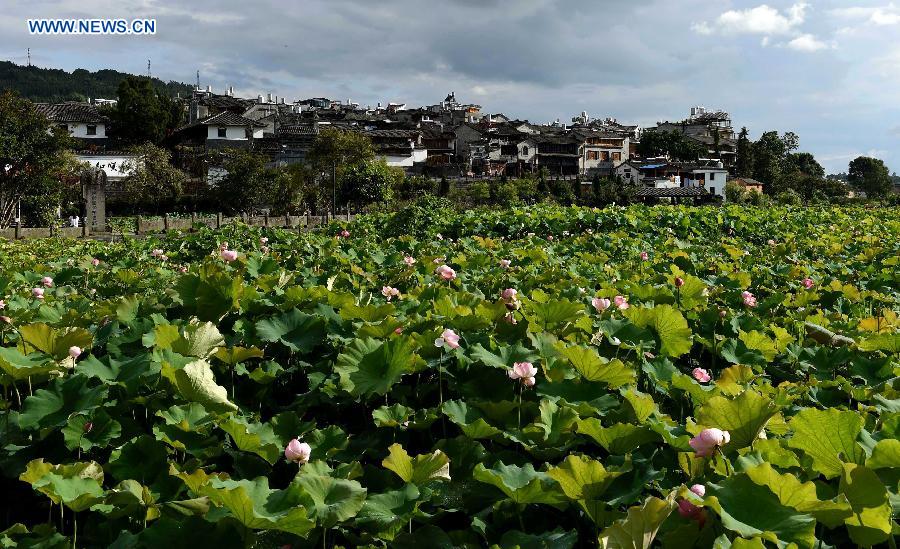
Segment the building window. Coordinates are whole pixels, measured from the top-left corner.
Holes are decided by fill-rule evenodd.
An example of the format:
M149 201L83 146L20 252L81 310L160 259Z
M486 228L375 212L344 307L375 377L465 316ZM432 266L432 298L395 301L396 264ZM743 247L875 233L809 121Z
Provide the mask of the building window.
M529 148L528 146L524 146L522 149L522 155L524 156L528 156L529 154Z
M716 177L716 173L710 173L710 178L709 176L710 181L715 181Z
M86 130L86 135L92 136L97 135L97 126L95 125L87 125Z
M621 159L621 153L619 152L614 152L612 155L613 160L616 161L620 161Z
M709 189L711 194L716 194L716 192L715 187L710 187Z
M217 134L219 138L226 138L227 136L227 128L225 127L218 127L217 130Z
M598 158L598 152L596 151L587 151L587 159L590 160L597 160Z
M601 156L601 160L604 162L608 162L610 158L609 154L611 154L607 151L602 151Z

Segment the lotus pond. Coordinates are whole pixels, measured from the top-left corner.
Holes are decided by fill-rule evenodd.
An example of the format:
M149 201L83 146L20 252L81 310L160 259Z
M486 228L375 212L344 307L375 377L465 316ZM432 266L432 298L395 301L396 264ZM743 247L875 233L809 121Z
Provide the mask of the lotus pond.
M687 207L571 208L539 205L526 208L458 213L411 208L309 233L235 226L119 243L63 241L0 242L0 544L4 547L410 547L628 547L894 547L900 498L900 209Z

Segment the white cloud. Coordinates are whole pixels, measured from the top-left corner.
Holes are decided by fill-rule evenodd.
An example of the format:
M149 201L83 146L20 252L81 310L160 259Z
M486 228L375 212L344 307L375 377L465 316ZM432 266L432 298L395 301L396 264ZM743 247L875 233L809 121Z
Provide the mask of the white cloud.
M696 33L703 35L709 35L713 33L713 30L707 22L701 21L702 22L691 24L691 30Z
M878 26L886 26L900 24L900 8L893 3L890 3L884 6L868 7L858 7L834 9L828 12L837 18L871 24Z
M801 34L787 43L786 46L791 49L804 52L815 52L825 49L829 49L833 47L827 43L820 40L811 34Z
M790 7L786 12L782 13L777 9L764 4L745 10L732 10L722 13L716 20L717 27L723 32L770 35L775 34L788 34L796 27L803 23L805 19L805 14L808 4L804 3L797 3Z

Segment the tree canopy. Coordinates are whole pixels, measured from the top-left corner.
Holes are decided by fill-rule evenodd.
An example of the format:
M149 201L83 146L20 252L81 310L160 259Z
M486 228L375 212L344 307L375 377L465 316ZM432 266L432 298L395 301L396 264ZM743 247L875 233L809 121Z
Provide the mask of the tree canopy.
M848 182L856 188L866 192L869 196L882 196L890 192L892 185L892 180L888 169L882 160L874 158L860 156L849 163Z

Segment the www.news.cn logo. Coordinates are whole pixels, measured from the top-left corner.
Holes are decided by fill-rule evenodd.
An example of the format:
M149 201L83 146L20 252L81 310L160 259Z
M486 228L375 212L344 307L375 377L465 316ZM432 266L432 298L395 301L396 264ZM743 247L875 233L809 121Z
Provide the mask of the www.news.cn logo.
M27 21L30 34L52 34L101 35L120 34L124 35L139 34L156 34L156 19L134 19L130 20L122 19L30 19Z

